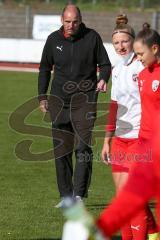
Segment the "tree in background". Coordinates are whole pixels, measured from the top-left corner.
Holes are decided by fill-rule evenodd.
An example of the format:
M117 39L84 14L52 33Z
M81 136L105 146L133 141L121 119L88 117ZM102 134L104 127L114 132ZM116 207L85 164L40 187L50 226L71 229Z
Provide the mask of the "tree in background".
M130 1L126 0L58 0L59 3L65 4L69 2L82 5L83 4L103 5L105 5L119 7L125 7L125 8L129 7L145 9L146 8L156 8L160 7L159 2L159 0L134 0ZM13 3L24 4L31 4L38 3L55 4L55 5L57 4L57 0L0 0L0 4L8 4L8 5Z

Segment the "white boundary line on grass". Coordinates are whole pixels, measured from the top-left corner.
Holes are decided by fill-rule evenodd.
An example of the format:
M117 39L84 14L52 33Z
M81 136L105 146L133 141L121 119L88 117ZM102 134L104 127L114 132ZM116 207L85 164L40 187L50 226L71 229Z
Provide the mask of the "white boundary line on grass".
M0 71L13 71L28 72L37 72L40 70L36 68L32 68L20 67L14 67L0 66Z

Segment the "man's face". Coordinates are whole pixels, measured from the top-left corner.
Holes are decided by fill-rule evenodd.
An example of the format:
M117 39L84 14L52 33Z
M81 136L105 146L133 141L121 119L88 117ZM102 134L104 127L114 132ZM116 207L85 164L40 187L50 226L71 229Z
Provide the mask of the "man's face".
M76 9L74 8L69 8L71 9L67 9L64 13L64 14L61 19L64 29L64 33L69 36L72 36L76 34L79 28L81 21L80 17Z

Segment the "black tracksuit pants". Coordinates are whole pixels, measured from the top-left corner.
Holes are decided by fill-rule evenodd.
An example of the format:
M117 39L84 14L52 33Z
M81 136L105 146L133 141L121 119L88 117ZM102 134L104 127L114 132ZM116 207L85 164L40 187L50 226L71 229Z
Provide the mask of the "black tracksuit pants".
M64 102L55 96L50 97L49 103L49 107L51 116L52 124L52 130L54 149L55 160L57 179L58 188L60 193L60 197L71 196L76 196L87 197L88 192L88 188L91 182L92 164L93 156L91 146L91 139L92 131L96 117L96 109L97 95L95 91L91 91L88 95L81 93L73 95L69 104L65 105L64 106ZM74 170L72 160L73 151L75 154L76 160Z

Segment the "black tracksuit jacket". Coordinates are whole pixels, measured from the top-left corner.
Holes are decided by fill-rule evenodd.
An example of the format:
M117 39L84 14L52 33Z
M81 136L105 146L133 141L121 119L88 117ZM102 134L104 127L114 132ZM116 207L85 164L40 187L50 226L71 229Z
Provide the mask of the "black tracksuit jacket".
M39 100L46 99L46 95L48 88L51 76L51 72L53 69L53 80L51 86L51 95L55 95L61 98L65 101L68 102L71 97L74 93L81 92L88 92L96 89L97 81L97 65L99 68L99 79L104 79L107 83L110 77L111 69L111 65L106 51L103 45L101 38L97 32L92 29L87 28L82 22L78 32L74 37L65 38L63 32L63 27L49 35L43 50L39 71L38 86L38 90Z

